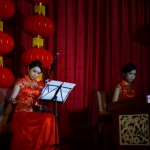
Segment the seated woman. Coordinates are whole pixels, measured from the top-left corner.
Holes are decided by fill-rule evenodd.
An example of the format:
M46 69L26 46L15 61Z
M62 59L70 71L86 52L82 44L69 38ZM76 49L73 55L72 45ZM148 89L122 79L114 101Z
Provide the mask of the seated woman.
M13 115L11 122L12 134L12 138L11 149L14 150L45 150L49 148L52 144L54 144L55 119L53 114L33 112L33 108L32 107L33 105L37 100L43 87L44 86L35 80L39 75L42 71L42 63L38 60L35 61L31 62L28 68L28 75L26 75L22 78L17 79L14 86L11 96L9 100L11 104L15 104L16 105L14 114Z
M113 102L114 102L118 101L132 98L136 96L135 88L133 84L132 83L134 80L135 79L137 70L135 65L133 63L129 63L125 65L122 70L123 78L122 82L116 86L115 91L113 97Z

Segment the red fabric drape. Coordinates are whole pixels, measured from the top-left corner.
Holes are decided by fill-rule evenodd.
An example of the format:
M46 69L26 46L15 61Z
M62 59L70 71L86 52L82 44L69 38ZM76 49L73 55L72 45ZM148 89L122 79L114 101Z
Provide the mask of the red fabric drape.
M96 99L93 93L97 90L109 92L113 92L115 85L122 80L121 69L123 65L129 62L133 62L137 67L137 76L134 83L137 91L137 95L149 94L150 73L149 69L150 63L149 59L150 53L150 44L149 40L150 32L150 4L149 0L106 0L53 0L53 2L47 7L49 18L53 20L55 29L53 34L49 38L47 44L48 50L54 54L57 52L59 53L55 69L51 75L51 79L76 83L76 86L70 94L67 100L64 104L58 104L59 124L60 124L59 129L61 136L66 136L69 134L68 129L68 112L93 106L93 117L95 117L94 110L97 109L95 104L92 103ZM31 37L26 34L23 30L23 22L26 17L32 14L33 10L31 4L24 0L15 2L16 8L16 30L15 34L16 38L16 47L14 50L15 55L14 58L14 68L16 77L20 74L25 72L21 65L17 62L22 62L19 58L23 51L29 49L31 46Z
M42 113L28 112L15 112L12 119L11 124L12 131L12 135L11 150L21 150L19 149L26 150L50 150L48 149L54 150L53 144L55 144L55 119L53 114Z

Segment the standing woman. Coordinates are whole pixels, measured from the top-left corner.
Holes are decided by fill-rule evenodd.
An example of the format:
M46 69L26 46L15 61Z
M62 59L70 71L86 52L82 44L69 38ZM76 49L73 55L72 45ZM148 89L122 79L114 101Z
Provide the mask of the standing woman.
M125 65L122 70L123 78L122 82L116 86L115 91L113 97L113 102L120 101L120 100L124 100L132 98L136 96L135 88L133 84L132 83L134 80L135 79L137 70L135 65L133 63L129 63Z
M16 80L9 102L16 105L15 111L12 118L11 123L12 133L12 137L11 150L44 150L50 147L51 143L52 145L54 141L54 119L55 119L53 114L33 112L33 108L32 107L33 105L37 100L43 87L36 79L42 71L42 63L38 60L37 60L30 63L28 69L28 74L23 77Z

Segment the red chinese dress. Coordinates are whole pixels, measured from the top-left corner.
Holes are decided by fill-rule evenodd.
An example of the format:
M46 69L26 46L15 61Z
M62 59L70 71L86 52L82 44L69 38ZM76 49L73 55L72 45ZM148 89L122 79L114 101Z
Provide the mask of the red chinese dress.
M17 106L15 110L16 111L20 111L33 112L33 107L32 109L33 104L35 104L40 93L40 90L43 89L43 85L38 82L35 80L29 80L31 79L27 76L23 77L25 78L21 78L17 79L16 83L20 88L19 94L18 95L16 99L18 102Z
M13 115L11 122L12 133L12 137L11 150L49 150L51 145L54 144L55 140L55 119L54 115L49 113L45 113L33 112L32 106L38 97L40 93L40 89L44 87L35 80L30 80L28 76L23 77L25 78L19 79L15 82L20 86L20 90L18 95L17 98L18 103L15 109L15 113ZM50 149L52 150L55 148L54 147Z
M135 89L133 85L133 84L125 82L127 81L122 80L122 82L115 87L118 88L120 91L118 98L118 101L121 100L129 99L135 97L136 96Z

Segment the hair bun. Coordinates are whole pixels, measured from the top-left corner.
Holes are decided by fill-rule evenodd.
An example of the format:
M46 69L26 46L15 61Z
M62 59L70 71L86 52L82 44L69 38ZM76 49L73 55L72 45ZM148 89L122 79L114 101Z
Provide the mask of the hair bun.
M125 65L122 70L122 73L127 73L133 70L137 70L135 65L133 63L129 63Z

